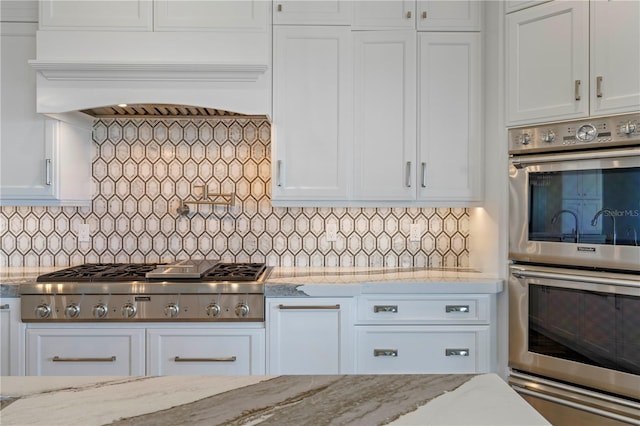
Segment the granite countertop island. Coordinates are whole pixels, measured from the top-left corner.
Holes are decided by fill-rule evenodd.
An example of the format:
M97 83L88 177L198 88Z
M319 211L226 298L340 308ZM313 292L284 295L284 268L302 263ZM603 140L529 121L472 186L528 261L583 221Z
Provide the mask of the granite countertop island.
M547 421L495 374L476 375L375 375L317 376L171 376L149 377L2 377L0 381L2 400L0 419L1 425L166 425L186 424L193 425L381 425L550 425Z

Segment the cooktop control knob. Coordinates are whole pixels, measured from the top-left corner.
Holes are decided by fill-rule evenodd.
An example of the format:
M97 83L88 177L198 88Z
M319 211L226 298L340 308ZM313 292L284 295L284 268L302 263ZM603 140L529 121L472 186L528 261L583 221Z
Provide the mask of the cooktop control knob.
M106 316L108 312L108 306L103 303L99 303L95 305L94 305L92 309L92 313L94 317L100 319L106 317Z
M554 141L556 136L554 132L552 130L548 130L542 133L542 140L547 143L550 143Z
M519 136L519 143L522 145L527 145L531 142L531 138L530 134L526 133L524 133Z
M126 303L122 308L122 315L126 318L133 318L136 314L137 310L135 305L131 303Z
M80 313L80 308L76 303L72 303L66 306L64 311L65 317L72 319L78 317Z
M206 312L207 316L213 318L218 317L221 313L221 309L219 305L215 303L211 304L209 304L206 308Z
M43 319L48 318L51 314L51 309L49 305L43 304L41 304L36 307L35 312L37 318L39 319Z
M175 303L170 303L165 306L164 311L165 316L166 316L170 318L174 318L178 316L179 312L179 306Z
M236 316L243 318L248 316L249 312L249 306L245 303L239 303L238 305L237 303L235 310Z
M624 134L629 135L633 134L636 130L636 124L630 121L628 121L628 122L620 127L620 132Z

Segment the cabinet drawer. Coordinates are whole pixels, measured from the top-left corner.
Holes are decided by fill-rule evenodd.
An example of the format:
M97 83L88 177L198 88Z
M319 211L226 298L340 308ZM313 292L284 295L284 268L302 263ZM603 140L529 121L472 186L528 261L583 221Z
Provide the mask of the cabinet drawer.
M477 373L490 371L490 337L489 326L465 326L455 327L433 326L358 326L356 332L356 374L402 374L411 373L415 374L434 373Z
M27 329L27 375L47 375L74 376L93 375L114 376L145 375L144 356L144 329Z
M265 334L264 329L254 330L218 330L204 329L198 330L152 329L147 331L148 339L148 375L254 375L265 374Z
M459 297L428 295L405 295L392 297L376 296L359 297L358 304L357 324L417 324L424 323L439 324L460 324L489 323L490 301L488 295L463 296Z

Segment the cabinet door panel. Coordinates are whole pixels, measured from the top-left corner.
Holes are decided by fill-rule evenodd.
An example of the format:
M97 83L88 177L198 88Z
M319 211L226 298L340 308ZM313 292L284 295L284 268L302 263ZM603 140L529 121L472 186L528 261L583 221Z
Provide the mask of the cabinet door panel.
M24 375L24 359L25 355L24 338L24 331L25 327L20 318L20 298L6 298L0 300L0 376L19 375Z
M345 199L347 191L346 184L346 166L349 153L350 133L352 117L351 110L351 85L349 57L350 30L341 28L311 27L275 27L274 32L274 81L273 160L273 199Z
M588 2L552 2L509 14L506 19L507 61L507 124L514 124L553 121L564 119L584 117L588 114L589 96Z
M122 0L110 1L104 0L78 1L42 0L40 4L40 30L88 30L103 31L107 30L122 31L152 31L153 2L146 0Z
M638 111L640 107L640 28L637 21L640 16L640 1L591 1L590 5L591 35L590 45L591 51L591 115L599 115Z
M360 30L411 29L415 29L415 1L411 0L400 0L384 1L374 0L372 1L366 0L353 2L354 6L354 16L352 29Z
M479 33L421 33L419 37L419 144L418 185L420 198L431 198L455 200L479 200L482 195L482 172L481 95L481 59L480 54L481 38Z
M246 31L251 30L267 30L267 24L268 2L259 0L208 1L160 0L155 0L154 5L154 31L199 31L240 30Z
M354 194L356 199L415 200L415 115L415 78L415 33L411 31L390 31L388 32L364 32L355 34L355 99Z
M149 375L233 375L264 374L264 330L187 330L153 329L148 331L149 340L148 345Z
M72 375L76 376L83 375L125 376L145 374L144 345L144 329L88 329L28 329L26 338L27 352L27 375Z
M429 31L481 31L481 2L473 0L441 1L443 0L426 0L417 2L417 22L418 30Z
M351 20L352 2L343 0L313 0L309 1L289 0L284 0L280 1L275 1L273 7L273 23L277 25L279 24L306 25L351 25Z

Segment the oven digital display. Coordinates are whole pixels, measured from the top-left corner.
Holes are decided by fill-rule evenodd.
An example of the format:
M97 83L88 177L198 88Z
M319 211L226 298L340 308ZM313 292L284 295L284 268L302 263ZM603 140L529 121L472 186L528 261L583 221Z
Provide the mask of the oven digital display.
M549 356L634 374L640 374L640 297L615 294L529 284L528 345L529 351Z

